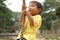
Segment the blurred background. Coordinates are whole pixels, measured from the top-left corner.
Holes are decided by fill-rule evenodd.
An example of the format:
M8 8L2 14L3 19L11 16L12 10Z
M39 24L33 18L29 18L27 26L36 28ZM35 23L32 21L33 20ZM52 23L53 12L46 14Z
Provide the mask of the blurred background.
M40 14L42 17L42 21L43 19L41 27L38 31L37 34L37 40L60 40L60 0L35 0L40 2L41 2L41 3L43 6L43 10L41 14ZM20 24L18 20L20 15L21 11L22 0L0 0L0 40L15 40L17 35L19 32L20 28ZM29 2L33 0L25 0L26 2L27 7L29 3Z

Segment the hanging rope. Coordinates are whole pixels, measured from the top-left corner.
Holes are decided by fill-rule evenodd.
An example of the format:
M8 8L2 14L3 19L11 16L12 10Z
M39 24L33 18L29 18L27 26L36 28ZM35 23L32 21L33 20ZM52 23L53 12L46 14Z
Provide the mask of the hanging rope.
M20 40L27 40L23 37L24 29L25 19L25 15L23 15L23 17L21 18L23 18L21 26L21 31ZM22 0L22 1L25 6L25 0Z

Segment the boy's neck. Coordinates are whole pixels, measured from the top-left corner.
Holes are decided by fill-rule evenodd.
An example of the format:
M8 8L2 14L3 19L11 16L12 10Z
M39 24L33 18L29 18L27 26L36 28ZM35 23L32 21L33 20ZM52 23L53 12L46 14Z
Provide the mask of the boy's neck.
M39 15L40 14L35 14L31 16Z

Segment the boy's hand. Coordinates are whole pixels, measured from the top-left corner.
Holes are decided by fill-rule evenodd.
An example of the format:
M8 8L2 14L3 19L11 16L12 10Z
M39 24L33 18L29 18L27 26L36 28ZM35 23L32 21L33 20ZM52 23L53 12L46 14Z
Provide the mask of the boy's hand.
M22 14L25 15L26 15L26 8L27 8L23 3L22 8Z

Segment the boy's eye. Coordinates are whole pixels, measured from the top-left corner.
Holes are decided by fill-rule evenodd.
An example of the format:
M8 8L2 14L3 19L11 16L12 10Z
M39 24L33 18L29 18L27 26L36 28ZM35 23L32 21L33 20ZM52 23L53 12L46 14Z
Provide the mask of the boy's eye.
M31 3L30 3L28 7L32 7L35 8L37 6L35 4Z
M30 7L34 7L34 5L29 5L31 6L27 6Z
M36 5L31 4L28 6L34 7Z
M34 7L34 5L30 5L33 7Z

